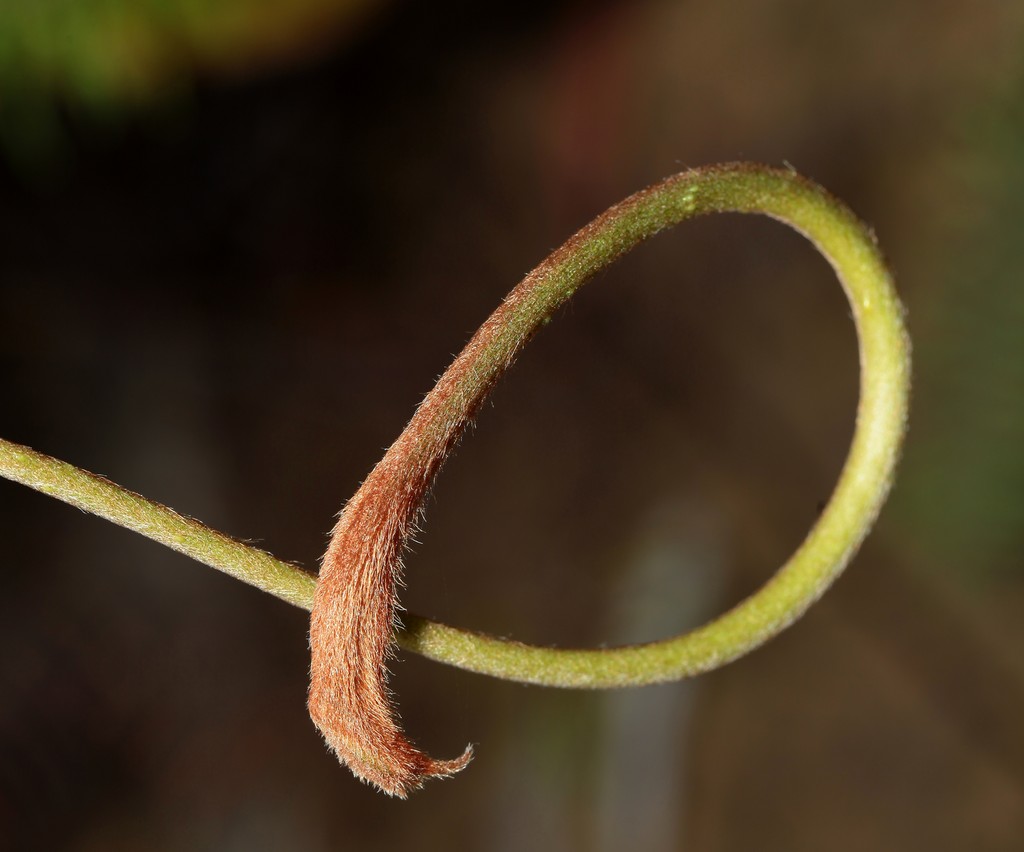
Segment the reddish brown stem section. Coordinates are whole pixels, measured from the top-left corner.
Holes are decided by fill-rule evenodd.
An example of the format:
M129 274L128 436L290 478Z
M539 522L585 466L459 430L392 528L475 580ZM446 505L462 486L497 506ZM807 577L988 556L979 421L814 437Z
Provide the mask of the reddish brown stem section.
M497 376L475 372L485 350L509 349L498 361L501 373L531 334L513 341L507 322L527 291L535 273L519 285L477 333L420 406L412 420L342 511L322 564L312 612L310 635L312 664L308 711L336 755L359 777L389 794L403 798L429 778L449 776L465 767L473 756L471 746L456 760L435 760L415 747L403 734L387 691L387 661L392 655L398 587L401 583L402 555L414 530L433 477L466 428Z

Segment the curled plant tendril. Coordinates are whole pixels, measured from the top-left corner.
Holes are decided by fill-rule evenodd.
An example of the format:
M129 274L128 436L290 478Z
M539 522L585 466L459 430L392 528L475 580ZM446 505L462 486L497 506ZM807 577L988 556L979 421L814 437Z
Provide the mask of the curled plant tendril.
M402 798L430 777L450 775L464 767L472 754L441 762L417 750L402 734L386 689L387 661L395 645L468 670L512 680L561 687L610 688L674 680L718 667L758 646L793 622L824 592L851 559L886 499L905 432L910 376L909 348L898 299L871 232L844 206L819 187L791 172L742 163L688 171L623 200L580 231L521 282L473 337L342 512L317 579L301 569L211 529L86 471L0 438L0 474L142 534L298 606L312 608L310 713L330 745L358 776ZM533 647L407 616L403 627L394 618L402 554L432 480L488 392L536 330L593 274L657 232L691 217L712 212L760 213L781 220L806 236L832 265L847 295L858 334L861 374L857 424L850 451L830 501L800 547L760 590L712 622L682 635L642 645L586 650Z
M860 337L863 374L870 379L883 361L891 374L887 381L863 384L857 431L850 457L831 503L794 557L761 591L712 624L680 639L627 649L562 657L572 670L559 673L575 685L600 686L630 683L645 671L651 680L677 677L719 665L754 647L796 619L823 591L850 559L884 500L906 420L906 365L892 354L907 352L898 303L870 233L842 206L817 187L791 173L739 164L686 172L633 195L586 226L530 273L481 327L425 399L410 422L342 512L323 561L311 619L312 675L309 702L311 716L339 757L359 776L393 795L404 796L428 778L453 774L468 764L471 748L455 760L437 761L412 746L400 730L386 688L386 663L392 647L403 551L421 513L423 500L436 474L491 388L542 324L593 274L663 228L700 214L720 211L757 212L778 218L805 234L833 264L850 298ZM542 671L559 670L555 651ZM884 315L888 323L881 334L872 319Z

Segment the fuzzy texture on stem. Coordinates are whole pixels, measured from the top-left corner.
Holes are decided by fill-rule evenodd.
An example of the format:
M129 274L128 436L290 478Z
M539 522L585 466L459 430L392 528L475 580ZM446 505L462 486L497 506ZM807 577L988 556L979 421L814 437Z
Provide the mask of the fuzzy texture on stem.
M588 224L528 275L481 327L424 400L410 422L342 511L322 564L311 617L312 674L309 698L310 714L335 752L357 776L400 798L429 778L451 775L469 763L471 748L454 760L436 761L413 746L403 735L387 689L387 663L392 651L404 552L433 479L490 390L538 329L595 273L655 233L693 216L714 212L761 213L783 221L807 236L834 267L850 301L859 335L862 377L857 433L835 493L812 531L793 557L760 591L709 625L674 639L631 648L584 652L548 650L540 667L522 666L515 646L497 645L499 662L490 673L511 665L520 680L578 686L616 686L681 677L718 666L759 645L799 617L845 567L872 524L888 492L906 422L909 354L899 303L871 232L825 191L793 173L743 163L688 171L633 195ZM449 657L458 655L451 644L432 646L430 631L418 623L411 645L429 655L440 646ZM491 645L495 641L472 636L470 645Z
M689 216L718 211L761 213L779 219L807 236L833 266L846 293L858 333L861 373L856 427L849 455L830 501L798 550L761 589L720 617L694 631L642 645L595 649L539 648L456 628L408 614L393 634L396 645L439 662L509 680L550 686L603 689L672 681L715 668L755 648L798 618L827 588L852 557L885 500L905 432L910 376L910 354L899 302L872 234L850 211L817 186L788 171L738 164L686 172L625 200L582 230L522 282L480 331L424 403L405 432L346 507L325 562L325 575L319 581L307 572L93 474L19 444L0 439L0 475L130 529L302 608L313 608L315 589L321 588L318 638L313 640L314 658L327 656L314 713L338 728L327 736L364 776L396 795L403 795L428 777L456 772L469 758L434 762L409 744L397 726L385 689L401 553L430 481L489 388L536 329L589 276L639 242ZM347 555L365 555L369 541L370 568ZM355 715L339 714L340 702L348 702ZM348 635L338 633L338 622L347 623ZM384 570L372 579L366 570Z
M89 472L20 444L0 439L0 475L140 534L283 600L305 609L310 609L317 579L297 565L285 562L244 542L237 540L114 483L102 476Z

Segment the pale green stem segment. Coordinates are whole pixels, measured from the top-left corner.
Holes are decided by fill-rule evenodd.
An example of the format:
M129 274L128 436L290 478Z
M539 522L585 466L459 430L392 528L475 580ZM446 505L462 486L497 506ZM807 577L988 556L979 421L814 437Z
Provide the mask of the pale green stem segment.
M886 499L905 431L910 379L910 354L899 302L873 235L848 209L820 188L790 171L736 163L679 174L624 201L587 226L532 273L538 279L494 343L482 352L466 383L487 383L504 371L511 353L591 276L642 241L686 219L709 212L760 213L778 219L805 235L831 263L848 297L859 339L861 382L856 428L849 454L831 500L798 550L760 590L714 621L683 635L642 645L586 650L536 647L462 630L408 615L396 639L401 647L461 668L506 679L560 687L609 688L676 680L721 666L760 645L797 619L831 584L853 556ZM210 529L99 477L21 446L0 439L0 474L140 533L305 609L311 608L316 578L299 568Z

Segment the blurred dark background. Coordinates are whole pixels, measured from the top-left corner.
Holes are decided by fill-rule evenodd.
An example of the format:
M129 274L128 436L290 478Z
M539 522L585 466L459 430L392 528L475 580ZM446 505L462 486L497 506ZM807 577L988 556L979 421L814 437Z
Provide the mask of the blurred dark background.
M16 850L640 849L661 850L1024 849L1024 239L1024 4L1009 2L681 2L430 4L373 0L104 0L0 2L0 434L94 471L280 555L314 568L335 514L469 335L524 273L589 219L629 193L684 167L740 159L791 164L837 193L878 230L908 308L917 364L911 434L898 486L875 534L834 590L790 631L746 659L691 682L616 694L550 691L495 681L402 655L392 677L409 734L438 757L478 744L467 772L396 803L359 784L328 755L306 714L306 614L136 536L11 483L0 483L0 848ZM592 284L528 349L439 481L402 598L412 612L542 644L592 645L659 638L701 623L753 591L794 550L830 492L850 438L856 401L857 347L842 294L825 263L797 236L769 220L730 216L692 222L640 249Z

